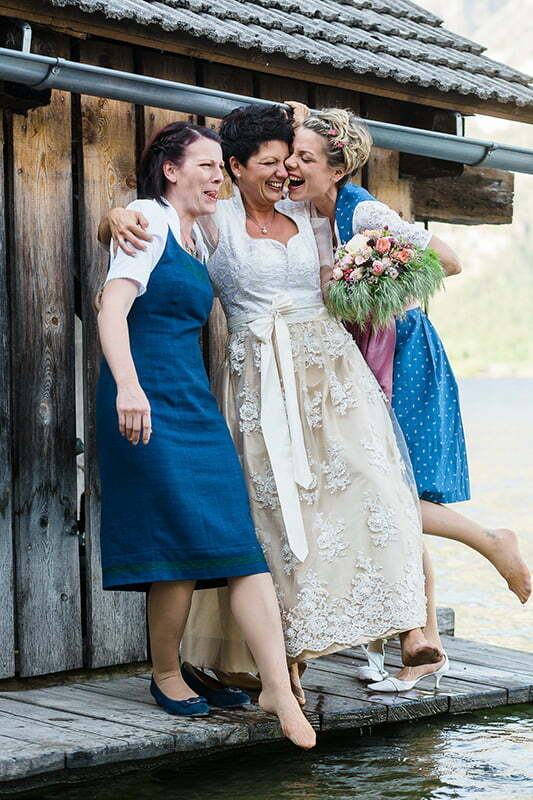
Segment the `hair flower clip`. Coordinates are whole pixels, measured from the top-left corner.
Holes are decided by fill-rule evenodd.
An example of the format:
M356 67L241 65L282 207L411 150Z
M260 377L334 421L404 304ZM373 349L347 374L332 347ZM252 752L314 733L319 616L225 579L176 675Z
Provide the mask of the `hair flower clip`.
M340 149L344 148L345 144L345 143L339 140L337 140L333 142L333 143L335 147Z
M335 136L337 135L337 131L336 129L330 128L329 130L328 128L327 135L333 136Z

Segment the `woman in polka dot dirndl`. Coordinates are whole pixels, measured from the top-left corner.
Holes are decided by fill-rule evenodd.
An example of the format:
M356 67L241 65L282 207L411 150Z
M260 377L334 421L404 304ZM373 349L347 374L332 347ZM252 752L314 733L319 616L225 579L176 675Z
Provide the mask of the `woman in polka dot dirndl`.
M457 384L440 337L419 304L413 304L391 328L375 332L349 327L363 355L389 399L406 441L420 498L424 532L462 542L486 557L506 580L510 588L524 604L531 593L530 573L520 554L516 535L508 529L489 530L442 504L470 499L469 475ZM393 232L424 248L429 245L439 254L446 276L461 272L461 267L453 250L438 237L402 219L395 211L349 180L369 157L372 140L364 123L345 109L325 109L313 117L303 104L292 103L296 132L292 154L286 164L289 175L289 195L291 200L310 204L312 215L329 218L336 245L349 241L355 233L386 226ZM382 648L378 643L375 653L369 652L369 676L376 678L384 674ZM434 613L428 615L426 634L440 646ZM426 553L426 578L431 596L433 587L431 565ZM413 673L427 667L407 668L410 674L401 677L417 677ZM429 596L428 612L435 605Z

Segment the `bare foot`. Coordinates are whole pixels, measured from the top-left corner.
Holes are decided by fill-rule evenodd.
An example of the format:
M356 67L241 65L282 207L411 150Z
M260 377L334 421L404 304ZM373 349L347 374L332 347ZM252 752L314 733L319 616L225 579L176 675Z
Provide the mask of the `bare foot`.
M402 654L402 660L405 666L411 666L426 665L436 663L442 660L443 654L441 650L426 639L422 630L419 628L400 634L400 638Z
M316 745L316 736L315 732L303 713L297 701L292 692L284 690L279 692L263 689L259 697L259 705L264 711L275 714L278 718L284 735L296 745L304 749L310 749Z
M503 529L487 530L487 546L485 555L491 562L506 581L510 590L517 595L521 603L526 603L530 596L532 591L530 571L520 552L517 536L512 530Z
M170 699L181 701L192 698L199 697L184 681L180 673L156 673L154 670L153 677L158 688Z
M294 663L289 666L290 681L291 683L291 689L300 706L305 706L306 700L300 677L303 672L299 663Z
M419 678L420 676L430 674L438 670L444 664L444 658L441 658L439 662L414 666L406 666L393 676L404 681L411 681Z

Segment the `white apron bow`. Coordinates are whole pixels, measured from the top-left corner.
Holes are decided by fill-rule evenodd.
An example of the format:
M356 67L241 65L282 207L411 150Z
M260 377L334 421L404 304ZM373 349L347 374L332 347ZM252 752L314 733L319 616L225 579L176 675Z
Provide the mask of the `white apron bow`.
M323 306L294 308L292 298L286 292L274 296L269 313L254 315L236 315L228 320L230 333L247 326L261 343L261 426L275 481L287 537L292 552L300 561L304 561L308 553L308 547L299 499L298 486L307 489L311 487L313 479L307 458L299 409L290 336L286 320L297 321L308 321L330 317ZM277 345L277 360L273 340L274 332Z

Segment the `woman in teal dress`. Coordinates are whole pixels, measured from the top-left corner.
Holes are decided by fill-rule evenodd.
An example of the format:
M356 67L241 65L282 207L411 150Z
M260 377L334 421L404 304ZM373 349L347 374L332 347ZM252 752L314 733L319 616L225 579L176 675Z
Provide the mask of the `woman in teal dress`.
M227 582L232 612L238 620L251 651L264 672L261 707L278 715L286 735L303 748L313 746L316 737L292 695L285 658L281 622L272 580L255 534L242 473L229 431L210 390L200 347L200 333L208 318L214 296L202 257L202 239L195 225L196 217L214 212L222 179L219 137L206 128L179 122L166 127L156 135L141 158L139 178L146 199L133 202L130 208L142 211L150 225L153 240L133 259L120 250L112 258L100 302L98 324L104 357L97 392L97 440L102 489L101 539L103 580L105 589L148 590L148 615L153 671L151 691L156 701L171 714L197 715L209 712L205 698L194 693L180 672L178 653L194 590Z

